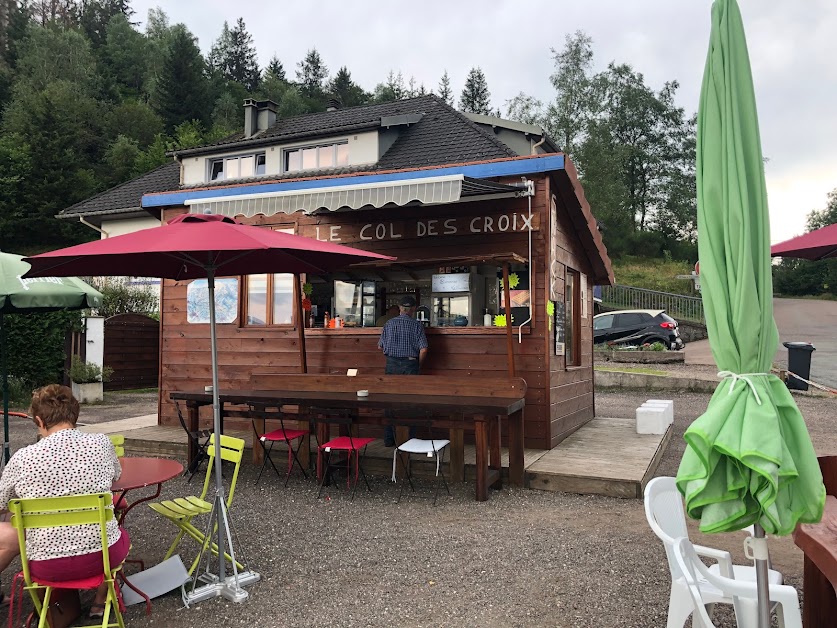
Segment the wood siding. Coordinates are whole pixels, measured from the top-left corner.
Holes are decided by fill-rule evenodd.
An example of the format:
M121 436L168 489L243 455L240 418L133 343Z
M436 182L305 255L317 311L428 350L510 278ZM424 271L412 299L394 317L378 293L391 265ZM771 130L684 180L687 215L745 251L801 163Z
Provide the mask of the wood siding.
M257 216L247 222L277 228L294 228L298 234L326 239L336 232L344 244L398 257L396 264L455 257L513 253L528 259L528 232L510 229L498 233L496 221L488 233L484 232L485 222L471 220L483 215L529 216L528 198L518 198L445 205L302 215ZM548 178L538 175L532 205L535 229L532 233L531 293L533 300L533 323L525 329L520 344L514 334L515 375L526 379L525 440L526 448L550 448L565 431L567 415L592 418L592 289L587 291L591 303L583 334L591 344L582 353L587 375L581 378L572 370L562 376L551 358L552 336L545 316L548 291ZM161 423L172 425L178 421L168 397L170 391L201 389L210 383L209 325L186 322L186 282L165 281L162 286L161 391ZM290 327L243 327L240 316L235 323L218 325L219 376L221 388L249 388L251 374L268 369L299 373L298 332ZM451 374L477 377L502 376L507 372L506 331L496 328L428 329L430 350L422 373L440 375ZM384 373L384 359L377 346L380 329L305 330L309 373L342 373L348 368L358 368L361 374L375 375ZM398 222L393 239L387 225L378 232L388 234L385 240L359 240L362 226ZM567 229L562 259L587 273L587 266L574 260L573 229ZM445 220L456 219L457 233L444 234ZM438 235L426 235L427 222L433 221ZM166 210L167 219L185 210L180 207ZM423 221L425 233L414 228L417 221ZM374 227L362 231L365 237L376 232ZM472 223L482 232L470 232ZM390 270L381 268L382 280Z
M114 369L111 380L103 385L105 390L123 390L141 388L152 388L158 386L159 362L160 322L147 316L132 314L124 314L107 318L104 323L104 364Z

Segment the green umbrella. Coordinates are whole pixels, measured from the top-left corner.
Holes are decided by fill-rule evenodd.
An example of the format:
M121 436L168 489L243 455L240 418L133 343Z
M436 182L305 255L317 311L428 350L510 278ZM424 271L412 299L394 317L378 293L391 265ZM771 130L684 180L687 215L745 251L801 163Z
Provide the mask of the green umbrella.
M30 264L23 261L21 256L0 252L0 351L2 351L2 381L4 430L4 461L8 460L9 453L8 412L8 396L6 334L3 315L11 313L26 313L52 311L66 309L81 309L101 306L103 295L79 279L58 277L26 279L21 278L30 268Z
M716 0L712 7L711 38L699 104L697 148L698 239L703 301L712 352L723 378L704 413L685 431L687 446L677 474L677 485L684 495L689 516L700 520L700 530L709 533L739 530L755 523L757 534L789 535L798 523L820 521L826 496L817 459L802 416L784 383L769 372L778 344L778 334L773 317L768 206L756 106L748 53L740 12L736 0ZM766 577L766 560L757 561L757 575Z

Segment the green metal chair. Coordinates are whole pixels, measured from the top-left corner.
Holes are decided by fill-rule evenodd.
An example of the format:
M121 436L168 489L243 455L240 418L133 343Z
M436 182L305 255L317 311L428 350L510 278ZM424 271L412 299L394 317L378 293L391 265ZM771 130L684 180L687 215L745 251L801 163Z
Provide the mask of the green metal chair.
M95 589L103 583L108 584L102 622L90 625L103 628L123 627L121 593L113 580L122 565L112 566L109 558L107 532L107 522L113 519L112 496L109 492L85 495L74 495L59 497L14 499L9 501L9 510L13 514L12 523L18 534L22 570L15 578L15 585L22 574L23 580L23 589L29 592L39 619L38 628L46 628L48 615L43 609L49 608L51 595L55 589ZM101 576L62 582L34 581L30 572L25 539L26 530L80 525L99 525L101 539L103 569ZM13 617L13 606L9 613L10 621ZM16 593L13 586L12 605ZM111 612L115 621L110 621Z
M118 458L124 457L125 453L124 447L125 439L124 435L120 434L109 434L108 437L115 448L116 454Z
M179 531L163 560L171 557L186 534L202 545L206 542L206 534L192 523L192 519L197 516L210 513L212 509L212 503L205 500L212 481L215 459L215 435L212 434L207 449L209 459L202 491L199 497L191 496L149 504L152 509L178 527ZM230 508L234 495L245 444L243 439L222 435L220 438L221 460L234 463L234 470L225 505ZM190 576L198 565L199 554L193 562L189 570ZM211 543L210 548L214 555L217 555L217 544ZM225 559L232 560L230 556L225 553ZM235 563L242 568L241 564Z

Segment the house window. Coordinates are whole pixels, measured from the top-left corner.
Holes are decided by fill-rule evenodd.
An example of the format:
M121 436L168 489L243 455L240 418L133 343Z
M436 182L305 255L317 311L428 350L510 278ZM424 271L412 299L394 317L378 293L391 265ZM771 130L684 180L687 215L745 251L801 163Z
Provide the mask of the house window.
M284 154L284 172L291 172L303 170L322 169L348 166L348 142L340 142L308 147L286 150Z
M290 325L294 323L295 307L295 283L293 274L260 274L246 276L245 320L247 325L257 326L270 325ZM294 234L294 228L276 229L280 232Z
M254 154L211 160L209 166L209 181L228 180L256 176L265 174L266 157L264 153Z
M577 271L567 268L565 282L565 362L566 366L580 366L580 331L580 275Z

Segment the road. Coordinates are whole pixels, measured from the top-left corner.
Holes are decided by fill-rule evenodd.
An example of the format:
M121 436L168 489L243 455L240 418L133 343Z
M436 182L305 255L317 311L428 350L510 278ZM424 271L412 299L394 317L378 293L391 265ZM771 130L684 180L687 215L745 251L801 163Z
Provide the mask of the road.
M774 299L774 316L779 332L780 342L802 341L812 343L816 349L812 356L811 373L811 380L837 389L837 301L798 299ZM688 344L686 348L686 364L714 364L708 339ZM780 343L774 360L782 369L787 367L787 350Z

